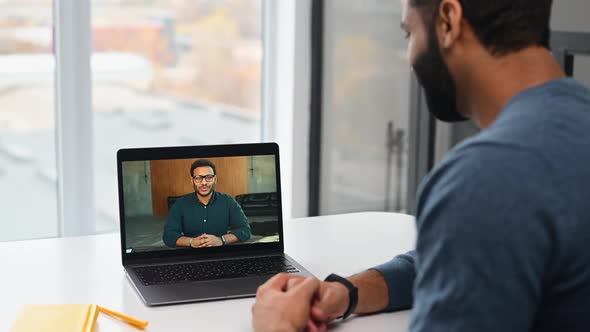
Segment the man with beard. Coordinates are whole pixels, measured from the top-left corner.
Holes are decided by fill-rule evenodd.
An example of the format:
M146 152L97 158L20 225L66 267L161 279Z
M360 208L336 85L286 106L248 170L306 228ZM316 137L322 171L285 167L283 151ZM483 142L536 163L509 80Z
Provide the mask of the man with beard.
M408 59L427 96L429 109L439 120L454 121L469 118L482 129L482 133L454 147L446 157L423 181L419 190L416 217L418 235L416 250L396 257L386 263L347 278L331 275L324 282L284 274L278 275L259 288L253 311L253 324L256 331L324 330L330 321L353 313L364 314L413 308L409 331L482 331L590 331L590 204L590 90L566 76L548 49L552 0L403 0L402 28L409 38Z
M190 170L191 182L195 192L180 197L173 205L164 228L163 242L169 247L189 247L193 248L216 247L248 240L251 235L249 223L241 207L231 196L215 191L215 184L217 183L216 168L212 161L204 159L194 161Z

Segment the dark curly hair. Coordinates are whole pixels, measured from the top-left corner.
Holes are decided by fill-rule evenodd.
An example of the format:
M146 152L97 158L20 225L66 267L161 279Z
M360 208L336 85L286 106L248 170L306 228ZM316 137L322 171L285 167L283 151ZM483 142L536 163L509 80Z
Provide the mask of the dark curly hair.
M216 168L215 164L211 161L207 159L199 159L192 163L190 171L190 176L193 177L194 168L195 169L199 167L205 167L207 166L212 168L214 174L216 174Z
M549 49L550 29L550 21L552 0L460 0L463 10L463 14L466 20L472 27L481 44L493 55L503 55L521 50L531 46L540 46ZM410 5L419 8L427 25L432 26L441 0L409 0Z

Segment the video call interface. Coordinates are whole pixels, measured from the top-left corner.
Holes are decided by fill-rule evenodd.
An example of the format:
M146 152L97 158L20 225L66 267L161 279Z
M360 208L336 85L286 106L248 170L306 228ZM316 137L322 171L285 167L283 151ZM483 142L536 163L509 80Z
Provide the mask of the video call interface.
M279 205L277 191L275 155L256 155L248 156L138 161L122 161L122 170L126 249L127 254L142 252L172 250L199 250L203 248L244 245L279 241Z

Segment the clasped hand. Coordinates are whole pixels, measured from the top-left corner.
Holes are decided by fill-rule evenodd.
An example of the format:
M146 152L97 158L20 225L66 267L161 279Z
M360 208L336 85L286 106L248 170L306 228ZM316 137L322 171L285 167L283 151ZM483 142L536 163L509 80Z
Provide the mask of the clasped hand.
M191 243L191 247L195 248L210 247L220 246L223 245L221 238L214 235L208 234L203 234L199 236L194 238L193 239Z
M321 282L315 278L308 278L298 275L281 273L272 278L258 289L256 296L256 303L252 306L253 325L255 332L286 331L301 331L318 332L325 331L329 322L342 315L347 309L349 300L347 288L339 283L333 282Z

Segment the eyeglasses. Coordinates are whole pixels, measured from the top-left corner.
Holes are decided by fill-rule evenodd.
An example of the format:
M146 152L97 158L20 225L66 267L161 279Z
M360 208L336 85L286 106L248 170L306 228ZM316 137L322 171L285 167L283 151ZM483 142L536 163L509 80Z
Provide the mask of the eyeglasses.
M206 181L207 182L212 182L215 177L215 175L213 174L208 174L210 175L198 176L194 176L193 179L195 182L200 183L204 178Z

